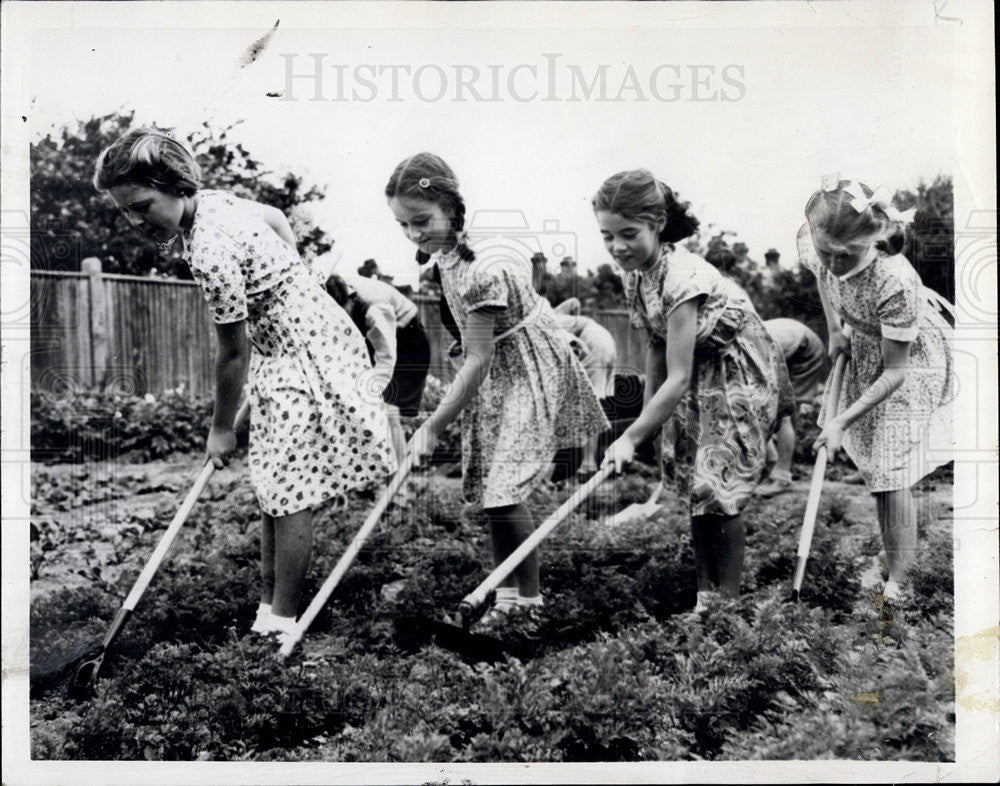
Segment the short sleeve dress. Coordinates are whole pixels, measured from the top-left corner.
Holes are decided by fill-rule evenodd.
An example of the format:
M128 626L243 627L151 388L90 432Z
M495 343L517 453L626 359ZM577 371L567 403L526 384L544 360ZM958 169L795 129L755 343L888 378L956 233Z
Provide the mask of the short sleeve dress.
M469 313L488 307L497 312L494 353L489 373L462 416L463 490L466 502L486 509L521 503L547 472L558 449L583 445L589 437L610 427L586 374L558 327L550 305L532 289L530 267L514 259L466 261L454 250L432 256L439 269L444 296L463 334Z
M951 346L952 328L937 308L940 298L922 285L919 275L904 255L889 255L873 247L862 263L846 274L837 276L825 268L814 252L803 254L803 261L826 291L832 307L844 323L851 342L851 358L846 367L838 411L848 409L884 372L881 344L882 338L911 342L909 365L904 383L893 394L853 423L844 435L844 449L860 471L870 491L877 492L908 489L922 477L953 459L952 424L952 403L956 390ZM821 422L826 423L827 411L821 412Z
M249 378L251 413L249 464L250 478L263 511L275 517L307 510L344 491L380 480L395 468L390 445L387 419L379 397L369 395L363 386L371 367L364 340L346 313L326 294L319 279L247 203L224 191L205 190L198 193L194 222L186 237L188 263L205 296L213 322L220 324L246 320L251 350Z
M690 386L662 430L663 480L672 483L680 499L689 501L690 516L740 514L764 475L767 442L784 416L793 414L794 405L788 373L779 348L767 332L746 293L704 259L680 247L664 244L659 259L648 272L630 271L625 275L625 291L634 327L649 330L653 347L666 347L668 319L680 304L693 300L698 304L694 364Z

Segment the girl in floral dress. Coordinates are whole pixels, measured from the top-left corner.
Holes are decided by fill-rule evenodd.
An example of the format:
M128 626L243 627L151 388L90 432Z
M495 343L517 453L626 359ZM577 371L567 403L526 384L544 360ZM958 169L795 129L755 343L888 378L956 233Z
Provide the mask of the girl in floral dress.
M392 213L410 240L419 246L418 263L432 262L438 266L444 295L461 332L464 360L444 400L411 440L411 455L418 461L429 453L446 426L462 412L463 490L467 502L483 508L490 521L494 558L499 564L535 529L531 511L524 503L533 488L543 479L558 448L576 446L609 426L589 380L557 326L550 305L532 289L530 265L507 257L477 259L462 235L465 207L454 172L439 157L423 152L401 162L392 175L385 191ZM537 555L533 552L498 589L495 606L486 616L487 621L500 619L514 608L541 606Z
M910 488L923 476L952 459L952 406L955 384L950 344L952 328L939 311L940 297L922 285L919 275L901 253L907 217L892 208L889 195L852 180L831 180L811 196L805 210L808 224L799 232L800 256L815 273L830 332L830 355L845 351L849 356L836 417L821 412L822 431L815 442L833 452L842 446L858 468L874 497L890 575L883 592L885 600L896 601L917 546L916 512Z
M285 633L294 624L301 590L311 555L313 508L348 489L378 481L394 468L382 400L364 395L364 384L345 384L343 380L365 380L371 369L365 342L347 315L328 295L297 254L291 229L280 211L222 191L200 190L200 169L189 150L165 133L135 128L102 152L96 164L95 187L108 193L131 223L165 247L180 238L193 274L204 293L218 338L215 408L206 452L217 468L224 466L235 448L234 419L249 366L251 414L249 472L262 512L261 545L262 597L253 631Z
M675 198L671 190L645 169L620 172L606 180L591 202L608 251L625 273L625 291L634 327L647 328L651 336L646 363L646 399L640 416L609 449L604 459L619 468L633 457L635 450L662 425L663 480L673 480L679 499L688 500L696 565L699 611L718 591L731 598L739 594L746 530L740 514L764 475L767 443L781 418L793 411L792 395L784 360L744 291L705 260L675 244L694 233L699 223Z

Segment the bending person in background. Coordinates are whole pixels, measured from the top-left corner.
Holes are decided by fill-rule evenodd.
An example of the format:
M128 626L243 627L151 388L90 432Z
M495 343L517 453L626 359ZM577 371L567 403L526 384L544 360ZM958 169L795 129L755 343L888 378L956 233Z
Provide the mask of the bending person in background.
M796 402L812 401L823 382L827 368L827 354L825 346L817 334L800 322L786 317L764 321L764 326L781 350L788 370ZM768 443L768 459L776 461L767 482L756 490L760 497L769 498L789 490L792 482L791 467L796 440L796 435L792 416L786 416L782 419L777 435Z
M558 326L576 338L583 345L583 354L580 358L584 369L599 399L604 399L614 395L614 373L618 358L618 350L613 334L592 318L580 314L580 301L576 298L571 298L559 304L554 310ZM582 474L594 474L597 470L596 457L599 435L595 435L587 442L584 458L579 471Z
M430 362L430 344L419 318L418 307L392 286L380 280L357 275L333 273L326 281L326 290L348 314L366 338L369 354L374 365L372 392L379 394L386 403L393 447L398 462L405 455L406 443L399 417L417 417Z

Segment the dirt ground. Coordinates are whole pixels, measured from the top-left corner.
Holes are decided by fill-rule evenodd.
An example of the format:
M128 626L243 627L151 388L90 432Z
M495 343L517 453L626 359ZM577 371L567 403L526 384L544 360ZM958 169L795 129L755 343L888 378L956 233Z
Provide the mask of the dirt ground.
M32 568L31 597L33 601L57 589L99 583L110 586L139 568L181 505L202 467L197 456L178 454L168 459L141 463L117 461L70 465L32 465ZM914 489L920 521L931 531L944 531L951 527L952 484L931 477ZM877 534L875 503L862 485L826 480L821 505L833 498L846 505L843 516L859 522L870 522L872 534ZM234 495L252 496L244 459L238 457L225 469L214 475L197 504L203 506L224 503ZM790 491L769 500L755 499L748 508L748 515L774 507L782 517L800 526L810 481L809 468L801 467ZM432 483L443 496L459 496L462 479L435 472ZM663 511L677 507L667 492L659 498ZM182 555L186 550L183 528L172 551ZM538 522L552 511L534 511ZM255 521L246 521L246 528L257 526Z

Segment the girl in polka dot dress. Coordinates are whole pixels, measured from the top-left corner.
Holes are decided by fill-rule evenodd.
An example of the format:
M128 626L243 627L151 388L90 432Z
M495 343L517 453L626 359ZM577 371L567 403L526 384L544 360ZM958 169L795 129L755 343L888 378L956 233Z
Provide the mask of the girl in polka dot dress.
M151 130L131 130L99 155L94 185L109 194L131 223L165 248L180 238L193 275L203 290L218 337L215 408L206 451L216 467L223 467L235 448L234 419L248 369L251 410L249 472L262 512L261 545L262 593L253 631L285 633L294 624L301 590L311 556L314 507L350 489L379 481L394 468L385 413L379 398L365 395L363 381L372 371L364 340L346 313L330 298L299 257L289 224L280 211L218 190L200 190L200 170L191 153L169 135Z
M550 305L532 288L530 264L504 255L478 259L462 235L465 207L454 173L441 158L424 152L400 163L391 177L385 192L395 218L411 241L418 245L418 262L437 264L445 298L462 334L463 364L443 401L410 441L415 461L428 454L449 423L462 414L463 489L467 503L483 508L490 521L494 556L498 565L535 530L531 512L524 502L534 487L544 478L558 449L580 445L609 426L585 372L556 323ZM542 601L539 587L537 554L531 553L497 590L495 607L487 613L486 623L499 622L515 608L530 615Z
M892 207L890 197L853 180L830 180L810 198L805 210L807 223L799 233L800 258L815 273L829 328L831 357L842 350L849 355L836 417L821 411L822 430L815 445L826 445L831 454L842 446L860 471L874 497L890 574L882 594L886 600L898 600L900 587L913 560L917 538L916 513L911 488L920 478L952 459L952 426L951 403L956 391L950 344L952 328L939 311L940 298L922 285L919 275L902 254L906 217Z

